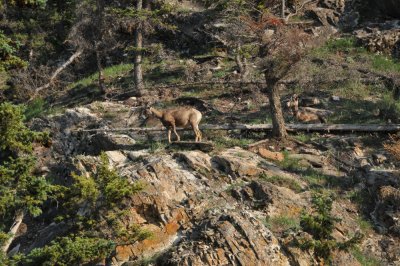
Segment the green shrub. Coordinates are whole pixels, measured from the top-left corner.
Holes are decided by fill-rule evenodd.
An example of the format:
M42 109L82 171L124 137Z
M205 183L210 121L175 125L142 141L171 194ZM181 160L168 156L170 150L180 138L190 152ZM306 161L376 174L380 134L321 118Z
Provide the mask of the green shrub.
M8 230L13 223L15 217L28 215L37 216L42 213L41 206L49 197L52 197L58 186L51 185L43 176L37 176L32 173L35 163L35 158L33 154L32 142L37 141L43 141L49 135L30 131L24 124L23 110L20 106L16 106L9 103L1 103L0 108L0 195L0 247L9 236L2 230ZM0 257L4 257L4 254L0 254Z
M27 66L27 62L16 56L18 50L21 45L18 41L14 41L7 36L0 29L0 72L16 68L23 68Z
M352 254L362 266L377 266L382 265L377 258L372 257L371 255L363 252L358 248L357 247L353 247L351 251Z
M300 160L300 159L291 158L289 157L289 153L285 151L284 153L283 151L284 159L284 160L280 162L279 163L280 167L281 167L286 170L296 172L296 171L300 171L304 169L304 166L301 165Z
M303 210L300 220L300 225L302 230L310 234L313 239L298 239L298 244L302 249L309 250L309 249L313 250L316 258L320 263L330 262L331 258L332 252L336 250L343 250L347 251L352 248L361 241L363 235L357 232L354 237L347 241L339 244L333 237L332 235L335 223L341 220L331 215L333 201L332 197L326 194L314 193L312 196L312 205L315 211L316 212L310 214Z
M91 262L96 262L109 256L115 248L115 243L109 240L98 238L76 237L63 237L52 242L48 245L42 248L38 248L34 249L24 258L22 260L23 265L32 266L40 265L47 266L57 265L62 266L75 265L79 265Z
M143 184L139 182L131 183L125 178L120 176L115 169L111 168L107 155L103 152L100 156L101 163L98 168L95 179L98 181L98 185L100 190L104 195L107 201L107 203L111 205L120 202L121 199L128 197L140 191L144 188Z
M332 52L343 51L349 51L356 47L356 39L352 37L344 37L346 38L341 38L333 39L329 40L325 45L326 49L327 49Z
M71 188L72 194L77 198L78 202L82 203L83 201L87 201L93 204L95 204L100 194L100 192L95 181L92 177L81 176L77 175L74 173L72 173L72 177L74 181L74 183Z

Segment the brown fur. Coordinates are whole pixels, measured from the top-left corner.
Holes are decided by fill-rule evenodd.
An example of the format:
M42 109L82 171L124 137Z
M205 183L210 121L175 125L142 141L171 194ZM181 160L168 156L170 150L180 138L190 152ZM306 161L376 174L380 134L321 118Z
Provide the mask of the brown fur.
M147 113L154 116L158 118L167 129L168 131L168 140L171 144L171 132L173 131L177 137L177 141L180 141L180 137L176 131L176 127L184 127L191 126L195 134L195 141L201 141L202 137L201 131L200 131L198 126L201 120L202 116L201 112L193 108L187 107L183 107L165 110L158 110L152 107L147 109Z
M304 110L299 110L298 103L298 96L296 95L294 95L291 100L288 104L288 107L291 108L293 116L298 120L302 122L315 122L326 123L326 119L320 115L309 112L303 111Z

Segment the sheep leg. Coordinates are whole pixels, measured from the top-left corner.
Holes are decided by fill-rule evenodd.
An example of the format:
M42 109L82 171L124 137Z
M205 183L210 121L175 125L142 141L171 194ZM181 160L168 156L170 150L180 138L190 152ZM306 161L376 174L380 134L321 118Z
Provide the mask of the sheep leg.
M199 142L203 141L202 140L202 135L201 131L197 128L199 137Z
M171 143L171 128L169 128L168 131L168 142Z
M196 126L192 121L191 126L193 131L195 135L195 142L198 142L199 139L198 128L196 128Z
M176 127L177 126L173 125L173 129L174 133L177 137L177 141L179 142L180 141L180 137L177 133L176 131Z
M202 134L200 130L199 129L198 125L196 125L195 124L194 129L196 136L196 142L199 141L197 142L201 142L202 138Z

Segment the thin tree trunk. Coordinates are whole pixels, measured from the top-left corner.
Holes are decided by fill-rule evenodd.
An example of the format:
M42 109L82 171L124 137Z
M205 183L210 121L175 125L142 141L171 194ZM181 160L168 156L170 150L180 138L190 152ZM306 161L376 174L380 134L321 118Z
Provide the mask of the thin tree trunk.
M3 0L2 3L3 1L2 7L3 7L2 9L4 10L0 10L1 11L3 12L3 20L6 21L7 19L7 11L8 7L7 4L7 0Z
M98 46L99 46L97 42L95 46L96 58L99 75L98 76L98 84L100 89L102 93L104 93L106 92L104 82L104 77L103 68L101 62L101 53Z
M284 21L286 19L285 14L286 6L285 5L285 1L287 0L282 0L281 9L281 16Z
M239 69L241 80L241 81L246 82L247 80L248 72L247 63L247 59L241 53L241 46L239 43L236 48L236 52L235 59L237 65Z
M104 22L103 18L104 10L104 0L97 0L96 3L96 13L98 24L98 30L99 28L98 34L98 40L95 40L95 44L94 42L96 57L97 65L99 74L98 77L98 81L99 87L102 93L105 93L104 77L103 68L101 62L101 54L100 45L103 40L103 28Z
M286 130L284 119L282 111L279 91L279 87L276 82L272 81L273 82L267 82L268 86L268 92L267 92L269 100L270 105L270 109L272 117L272 121L273 127L272 132L273 136L274 136L281 139L285 139L289 136Z
M135 46L136 52L135 50L134 65L134 73L135 89L136 93L140 96L143 95L143 91L144 87L143 83L142 62L142 58L143 38L142 27L142 23L139 23L136 28L135 31ZM141 0L137 0L136 7L137 11L139 12L142 10L143 6L143 1Z
M11 227L9 231L10 236L11 235L5 242L1 248L4 253L6 254L10 246L15 238L16 233L17 233L20 226L23 220L25 214L24 211L21 210L17 211L17 212L15 216L14 222Z

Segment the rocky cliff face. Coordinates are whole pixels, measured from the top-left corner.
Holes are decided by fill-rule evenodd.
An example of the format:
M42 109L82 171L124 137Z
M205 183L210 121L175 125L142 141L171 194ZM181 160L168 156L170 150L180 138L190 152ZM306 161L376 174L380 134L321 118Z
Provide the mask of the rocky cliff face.
M382 13L382 14L396 18L399 18L400 20L400 5L398 1L396 0L370 0L370 2L378 7Z
M46 169L52 174L65 173L66 179L72 169L86 175L95 168L100 149L106 151L110 161L119 174L132 181L140 180L146 184L145 190L126 200L127 213L117 219L127 227L137 225L152 232L154 236L145 240L118 246L110 259L110 265L131 265L150 258L158 265L311 265L316 263L313 254L294 245L294 240L305 235L300 229L298 224L301 211L312 212L310 201L312 188L309 178L295 171L283 169L270 160L265 150L259 153L257 147L250 150L234 147L208 153L195 150L177 151L167 149L156 151L144 149L134 140L137 136L130 134L124 135L113 133L83 133L74 130L94 128L107 128L111 122L116 126L125 124L130 111L125 105L111 103L94 103L87 106L68 110L63 114L35 122L37 128L50 130L54 137L54 144L39 169ZM360 246L363 252L368 252L389 266L400 262L398 213L390 206L394 199L398 204L398 177L390 173L390 178L364 170L355 172L347 171L342 162L331 159L329 151L325 152L298 143L290 148L295 158L301 158L302 165L315 166L338 183L337 196L333 206L333 214L342 220L335 227L333 235L335 240L342 241L348 239L357 231L365 230L359 222L361 213L340 188L356 182L357 189L375 191L378 198L371 202L371 217L384 235L369 229ZM31 237L24 239L23 233L17 240L25 239L21 250L27 251L47 244L56 237L67 234L71 229L66 222L46 224L30 222L26 233ZM352 252L334 252L333 259L334 265L360 265ZM346 163L358 163L353 151L359 151L358 143L349 141L342 145L347 148L339 158L349 158ZM140 121L140 111L130 117L130 125L138 125ZM37 233L30 231L39 224L43 228ZM107 225L101 218L98 223ZM274 177L278 177L279 182L273 182ZM76 211L84 213L84 208Z

